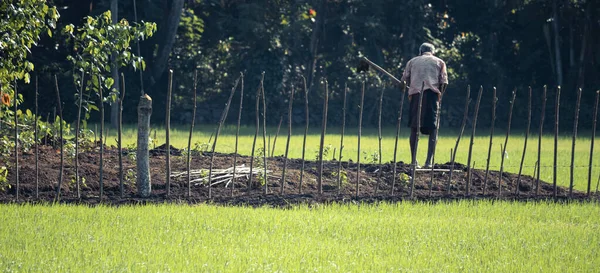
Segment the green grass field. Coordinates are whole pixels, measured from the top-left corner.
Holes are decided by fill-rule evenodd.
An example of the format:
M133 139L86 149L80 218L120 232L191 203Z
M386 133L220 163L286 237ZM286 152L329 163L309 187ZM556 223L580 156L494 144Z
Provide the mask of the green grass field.
M590 133L580 132L576 145L575 157L574 188L580 190L587 191L590 141ZM565 135L560 135L558 145L557 183L562 186L568 186L570 182L570 169L572 137ZM504 165L507 172L518 173L524 144L524 132L515 132L509 138ZM553 135L547 133L542 140L541 165L541 179L548 182L553 181ZM489 129L481 129L474 140L472 160L476 168L485 169L489 142ZM443 163L450 161L450 150L454 148L458 133L442 128L438 142L436 157L436 162ZM378 153L378 142L377 129L363 129L361 144L362 163L371 162L373 153ZM234 153L235 141L235 127L230 125L223 128L218 140L217 152ZM527 175L533 175L537 156L538 135L530 135L524 164L523 173ZM344 160L357 160L357 128L348 128L344 140ZM382 133L382 161L387 162L392 161L395 136L395 128L385 128ZM504 145L505 133L498 129L493 139L492 156L490 162L490 169L499 171L501 162L501 144ZM315 160L319 148L320 138L320 129L311 128L307 137L306 156L307 160ZM255 128L251 127L241 127L239 153L245 155L250 155ZM171 127L171 144L178 148L187 148L189 127ZM301 158L304 128L299 127L294 130L291 140L289 158ZM331 159L333 155L333 150L336 149L336 157L339 153L340 137L340 128L330 128L325 139L325 146L331 145L330 152L326 158ZM410 162L408 138L408 128L403 127L398 146L398 161ZM196 126L194 133L192 143L207 143L216 126ZM470 135L470 131L466 130L459 145L456 162L467 164ZM592 190L595 190L600 174L600 154L600 141L596 140L592 179ZM284 155L288 129L282 127L276 143L275 155ZM137 132L134 127L129 126L124 129L124 145L136 145ZM427 137L421 137L418 159L421 164L425 161L427 145ZM156 145L165 144L165 129L160 127L154 127L152 133L152 138L156 129ZM108 145L115 145L116 134L115 130L109 130ZM268 128L267 134L271 136L271 144L274 140L276 128ZM262 147L262 131L257 142L257 147Z
M479 201L462 201L447 203L409 203L366 205L333 205L287 209L199 206L158 205L109 207L18 205L0 205L0 271L8 272L375 272L594 272L600 263L600 206L593 203L577 203L566 205L551 203L522 203Z

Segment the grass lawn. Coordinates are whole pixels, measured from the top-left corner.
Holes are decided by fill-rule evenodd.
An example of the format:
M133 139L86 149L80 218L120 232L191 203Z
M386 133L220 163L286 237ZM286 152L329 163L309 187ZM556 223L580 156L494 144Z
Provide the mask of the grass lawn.
M409 203L366 205L334 205L283 209L235 207L158 205L110 207L19 205L0 205L0 270L7 272L203 272L385 272L393 271L410 272L588 272L597 271L600 263L600 207L593 203L576 203L568 205L552 203L520 203L481 201L462 201L447 203Z
M583 191L587 190L590 140L591 134L587 132L580 132L576 145L575 156L574 188ZM570 182L570 166L572 138L567 135L560 135L558 144L557 184L563 186L568 186ZM512 133L508 143L505 158L504 168L506 172L518 173L524 144L524 132ZM542 140L541 165L541 179L551 183L553 179L553 135L547 133ZM489 142L489 129L481 129L474 140L472 161L476 168L485 169ZM363 129L361 144L361 163L371 163L378 152L378 142L377 129ZM438 142L436 158L436 162L443 163L450 161L450 150L454 148L459 133L442 128ZM229 125L223 128L218 140L217 152L232 153L235 147L235 126ZM525 175L533 175L537 157L538 135L530 135L523 170ZM357 128L347 128L344 140L344 160L357 160ZM384 128L382 136L382 161L387 162L392 161L395 137L395 128ZM505 133L497 129L493 140L492 155L490 162L490 169L499 171L501 162L501 147L504 143ZM319 148L320 138L320 129L311 128L307 137L306 152L306 159L315 160ZM250 155L254 136L254 127L241 127L239 146L239 154ZM304 128L297 127L293 133L290 143L289 158L301 158ZM178 148L187 148L189 127L174 126L171 132L171 144ZM339 154L340 128L329 128L325 140L325 146L332 145L326 158L331 159L336 149L336 158ZM203 125L195 127L192 143L192 149L195 143L201 144L207 143L216 126ZM398 161L410 162L408 138L408 128L403 127L398 146ZM456 162L467 164L470 135L470 131L466 130L459 145ZM600 141L596 140L592 179L592 190L595 190L600 173ZM275 155L284 155L288 129L282 127L276 143ZM124 145L135 145L137 136L136 128L128 125L124 130ZM153 127L151 137L154 138L154 130L156 130L156 145L165 143L165 132L163 127ZM419 145L418 156L419 162L424 163L426 155L427 139L422 137ZM108 145L116 145L116 130L109 130ZM267 134L271 136L271 143L274 142L276 128L268 128ZM257 142L257 147L262 147L262 131Z

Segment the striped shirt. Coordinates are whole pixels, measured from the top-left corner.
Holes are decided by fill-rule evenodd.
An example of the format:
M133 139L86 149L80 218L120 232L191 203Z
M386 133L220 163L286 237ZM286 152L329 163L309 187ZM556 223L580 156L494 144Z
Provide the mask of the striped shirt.
M447 71L445 62L439 58L435 57L431 52L426 52L419 56L412 58L407 64L401 80L407 82L409 86L409 95L411 95L419 93L424 81L424 86L423 90L429 89L437 93L441 93L439 89L441 84L448 83Z

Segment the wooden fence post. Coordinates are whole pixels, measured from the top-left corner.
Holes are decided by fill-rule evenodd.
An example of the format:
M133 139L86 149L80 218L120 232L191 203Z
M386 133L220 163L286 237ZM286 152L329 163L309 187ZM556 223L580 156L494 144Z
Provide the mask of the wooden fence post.
M174 70L170 69L168 75L168 90L166 104L166 116L165 120L166 136L166 195L169 196L170 194L170 175L171 171L170 156L170 113L171 101L172 89L173 75L173 71Z
M63 133L63 122L62 107L60 98L60 94L58 84L57 77L55 73L54 77L55 81L55 87L57 99L58 107L58 111L60 119L59 128L60 126L60 150L61 158L59 176L58 186L57 193L57 200L55 201L60 201L60 192L63 178L64 160L64 147L63 142L64 144ZM15 118L16 116L16 106L15 108ZM16 117L15 119L15 126L16 124ZM15 106L16 104L16 99L15 101ZM15 89L16 91L16 86ZM18 186L17 189L18 191Z
M504 160L506 156L506 150L510 133L512 116L516 94L516 89L515 87L512 94L512 98L510 103L509 114L508 120L507 129L504 145L502 151L500 170L498 184L498 196L502 196L502 178L503 174Z
M289 96L288 116L288 134L286 144L284 162L281 181L281 195L284 195L285 179L286 170L287 166L288 156L290 141L292 133L292 111L294 95L294 87L292 83L290 97Z
M357 173L356 190L355 194L357 199L359 195L360 173L360 159L361 155L360 153L361 149L361 145L362 125L363 112L365 87L365 79L362 80L361 97L359 107L359 116L358 133L357 166Z
M231 102L236 89L241 78L241 75L236 81L230 93L229 97L222 114L217 128L214 141L212 147L210 164L209 169L208 183L209 189L209 199L212 199L212 173L214 161L214 156L220 131L228 113Z
M236 179L236 175L238 148L239 133L242 113L243 106L244 90L244 75L241 71L240 75L241 79L240 98L238 116L236 132L235 147L233 165L233 175L231 184L232 184L230 193L232 198L234 196L234 192Z
M482 194L485 195L486 193L487 185L487 181L489 173L489 169L491 154L493 141L495 122L496 106L497 102L496 91L496 87L493 87L492 109L491 125L488 151L486 167L483 189Z
M36 199L39 199L39 156L38 133L38 93L38 77L36 74L35 83L35 108L34 129L35 151L35 180L36 188L35 193ZM78 189L77 195L79 199L79 180L77 180L77 191ZM76 148L78 146L76 142ZM76 150L76 156L78 154ZM77 168L76 166L76 170L78 170ZM83 83L83 77L82 80Z
M576 106L575 115L573 124L572 147L571 159L570 172L570 181L569 194L569 198L572 198L572 194L574 185L574 168L575 150L577 134L578 124L579 113L581 97L582 90L580 87L578 90Z
M15 126L14 131L14 140L15 144L14 146L15 168L15 173L16 195L16 200L19 200L20 183L19 178L19 161L18 150L19 146L18 135L18 117L17 113L18 109L18 92L17 83L15 79L14 84L14 122ZM59 176L59 187L62 180L62 135L61 137L61 170ZM60 98L58 95L58 86L57 88L57 98L59 102L59 108L60 106ZM61 124L61 130L62 128L62 123ZM61 121L62 122L62 118Z
M346 113L347 98L347 94L348 88L346 83L344 87L344 88L342 112L342 124L341 135L339 152L338 169L337 178L338 190L338 194L342 193L341 192L342 184L341 177L342 167L343 153L343 149L344 145L343 144L345 131Z
M401 95L400 106L398 114L396 132L394 148L393 161L393 171L392 184L391 195L394 195L397 167L397 155L398 141L401 128L401 123L403 111L404 98L407 96L406 86L406 82L402 82L402 87L403 89Z
M470 196L471 176L471 166L472 150L474 142L474 136L476 131L478 115L479 107L482 95L483 89L482 85L480 88L476 103L475 108L474 116L472 126L472 132L470 140L469 150L468 154L467 169L469 170L467 175L466 196Z
M124 196L124 173L122 155L122 121L123 101L125 97L125 82L124 73L121 73L122 86L121 91L121 98L119 101L118 125L118 147L119 169L120 192L120 197L123 198Z
M253 176L253 166L255 158L254 156L255 154L256 141L259 133L260 125L260 118L259 109L261 97L261 91L264 81L264 76L265 72L263 71L261 75L261 78L259 86L256 93L255 110L256 124L255 133L252 146L251 154L250 169L250 173L248 185L248 188L249 192L252 186Z
M520 165L519 172L515 189L515 195L519 196L519 191L520 185L523 166L527 148L528 138L530 129L531 119L531 111L532 91L531 87L529 87L529 91L528 110L528 120L526 130L524 145L521 161Z
M379 160L378 165L378 169L377 182L375 190L376 195L378 191L380 186L382 169L382 115L382 106L383 96L385 89L386 88L382 88L379 98L378 117L378 154L379 152L378 158Z
M327 125L328 100L328 83L327 78L323 80L325 94L323 108L323 116L321 136L320 142L319 155L319 165L318 184L318 188L319 194L323 194L322 183L323 161L323 153L324 143Z
M558 143L559 121L559 115L560 99L560 95L561 87L559 86L558 85L557 90L555 104L555 115L554 146L553 169L553 195L555 199L557 196L557 155Z
M538 142L537 164L536 185L536 187L535 196L539 195L540 178L541 160L541 147L543 131L543 128L545 116L545 111L547 99L547 87L548 86L544 85L543 90L543 97L541 113L539 129Z
M266 94L264 88L264 84L261 84L262 99L263 111L263 148L264 152L263 153L263 165L264 187L264 193L268 195L268 179L267 166L268 168L267 161L267 155L269 151L266 141L267 141L266 134L266 112L267 108L266 103Z
M587 194L589 198L591 191L592 170L593 158L594 145L595 139L596 125L598 109L598 104L600 92L600 90L596 91L596 97L594 111L591 142L590 147L590 155L588 173L588 181Z
M467 88L467 92L465 105L463 119L460 132L458 137L456 141L455 147L453 151L453 153L451 157L451 166L449 176L447 183L447 193L451 195L451 184L456 154L460 140L463 134L467 119L470 101L471 101L470 96L470 85L468 85Z
M305 165L305 154L306 148L305 150L307 134L309 127L309 116L308 95L308 91L305 77L302 75L299 76L302 77L303 81L305 100L305 128L303 140L302 151L302 158L301 169L299 187L299 192L301 195L302 191L302 187L304 175Z
M195 119L197 106L197 76L198 70L196 69L194 73L194 77L193 82L194 80L193 88L194 92L193 101L193 106L192 117L189 136L188 138L187 155L187 194L188 198L191 197L191 177L190 173L191 161L191 145L194 127L195 123Z

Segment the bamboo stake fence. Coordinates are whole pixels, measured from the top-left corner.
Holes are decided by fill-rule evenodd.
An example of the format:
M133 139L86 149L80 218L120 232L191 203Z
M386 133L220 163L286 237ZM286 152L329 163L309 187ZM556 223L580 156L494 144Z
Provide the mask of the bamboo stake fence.
M231 191L230 193L232 198L234 195L234 191L236 180L236 170L237 162L238 148L239 136L240 126L242 114L243 105L244 89L244 74L240 73L241 82L240 93L240 98L238 115L236 132L235 143L235 147L233 163L233 176L232 181Z
M190 174L191 162L191 145L194 127L195 123L195 119L197 106L197 82L198 82L197 78L198 70L196 69L194 73L193 86L193 103L192 118L191 122L187 148L187 159L186 163L187 173L187 196L191 198L191 178Z
M512 98L510 103L508 121L506 135L504 144L502 149L500 170L498 182L498 196L502 196L502 182L504 166L504 162L506 157L506 150L508 143L508 138L509 140L511 126L512 116L516 94L516 89L514 89L512 93Z
M487 186L487 182L489 171L491 155L493 141L495 122L496 109L497 99L498 101L496 94L496 87L493 87L492 106L492 111L490 135L488 150L486 168L484 179L483 186L482 194L485 195L486 193Z
M532 108L531 110L532 96L532 91L531 87L529 87L529 91L528 110L528 118L525 137L524 146L520 165L519 170L519 172L515 189L515 195L519 195L519 191L520 185L523 166L526 153L529 134L531 122L531 114Z

